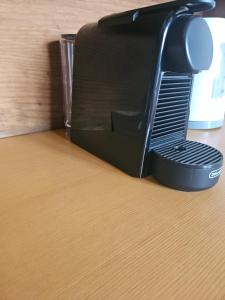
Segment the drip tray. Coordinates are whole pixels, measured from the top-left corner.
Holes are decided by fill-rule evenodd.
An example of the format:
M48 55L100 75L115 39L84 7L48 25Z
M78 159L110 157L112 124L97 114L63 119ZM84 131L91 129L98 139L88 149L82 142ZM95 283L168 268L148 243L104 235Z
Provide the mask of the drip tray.
M196 191L209 188L215 185L218 181L220 176L223 163L223 155L219 151L212 147L204 144L192 141L184 141L156 148L150 151L150 161L151 173L156 180L163 184L180 190L189 191Z

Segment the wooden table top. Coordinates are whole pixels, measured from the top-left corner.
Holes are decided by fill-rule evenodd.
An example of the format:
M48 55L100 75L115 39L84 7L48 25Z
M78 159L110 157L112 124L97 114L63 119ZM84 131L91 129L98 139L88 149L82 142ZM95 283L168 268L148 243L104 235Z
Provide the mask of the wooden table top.
M225 173L222 174L219 184L207 191L190 193L173 190L162 186L152 179L135 179L72 144L64 138L63 133L56 131L4 139L0 140L0 187L0 299L6 300L47 299L85 299L110 300L126 299L130 300L149 299L207 299L225 299ZM191 132L189 138L210 144L225 152L225 128L219 130Z

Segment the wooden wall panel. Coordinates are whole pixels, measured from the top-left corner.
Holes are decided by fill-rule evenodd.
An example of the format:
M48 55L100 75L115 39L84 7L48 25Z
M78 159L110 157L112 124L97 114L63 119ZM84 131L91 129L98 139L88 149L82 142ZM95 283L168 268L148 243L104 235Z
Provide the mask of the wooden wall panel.
M62 92L60 72L60 59L59 46L57 42L61 33L76 33L79 28L86 23L96 21L104 15L138 7L164 2L163 0L158 0L154 1L148 0L112 0L110 1L102 0L11 0L1 0L0 9L0 34L1 38L0 47L0 137L27 133L37 131L47 130L51 128L58 128L62 126Z
M208 12L204 13L204 16L209 17L218 17L225 18L225 1L223 0L216 0L216 7L215 9Z

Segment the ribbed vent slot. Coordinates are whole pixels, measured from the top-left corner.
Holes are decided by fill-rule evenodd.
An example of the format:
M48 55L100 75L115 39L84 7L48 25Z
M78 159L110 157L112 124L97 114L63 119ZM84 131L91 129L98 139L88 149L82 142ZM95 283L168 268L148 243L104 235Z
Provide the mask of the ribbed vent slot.
M151 137L151 148L152 148L166 142L171 142L183 138L186 130L187 119L188 115L189 106L191 89L192 85L192 76L173 73L165 73L162 77L158 99L152 134Z
M165 158L179 163L190 165L197 165L199 166L208 165L220 162L223 158L221 153L218 150L211 147L207 145L191 141L184 141L186 142L182 142L174 144L170 146L166 146L157 148L156 149L155 151Z

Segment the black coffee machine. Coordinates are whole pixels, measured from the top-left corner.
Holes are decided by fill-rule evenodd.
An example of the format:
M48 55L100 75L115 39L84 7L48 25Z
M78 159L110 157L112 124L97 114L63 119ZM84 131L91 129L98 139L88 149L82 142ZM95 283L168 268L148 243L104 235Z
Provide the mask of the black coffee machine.
M189 111L189 107L193 74L209 69L213 55L213 46L211 34L207 24L202 17L195 13L215 8L215 0L179 0L108 16L101 19L98 23L88 24L81 28L77 35L76 40L74 59L74 76L71 137L72 141L77 144L135 177L143 177L151 175L163 184L181 190L190 191L206 189L216 184L219 178L223 161L223 155L217 150L204 144L186 140Z

